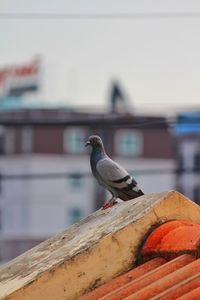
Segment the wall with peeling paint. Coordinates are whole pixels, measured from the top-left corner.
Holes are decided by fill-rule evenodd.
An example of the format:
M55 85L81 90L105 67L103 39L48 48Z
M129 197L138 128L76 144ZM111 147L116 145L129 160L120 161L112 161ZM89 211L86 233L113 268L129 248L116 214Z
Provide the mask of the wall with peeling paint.
M180 219L191 220L200 224L200 208L192 202L179 193L172 191L173 192L159 193L146 195L136 199L116 205L110 209L104 211L100 210L89 216L85 219L20 256L8 264L0 270L0 299L19 300L31 300L40 299L57 300L75 299L84 292L101 284L132 267L137 257L138 248L147 232L152 225L168 220L175 219Z

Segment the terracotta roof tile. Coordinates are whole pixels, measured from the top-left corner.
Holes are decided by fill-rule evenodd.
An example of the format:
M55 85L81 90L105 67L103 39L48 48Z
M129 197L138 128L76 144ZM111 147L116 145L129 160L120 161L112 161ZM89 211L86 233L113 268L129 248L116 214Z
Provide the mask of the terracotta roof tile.
M151 257L158 256L158 252L161 256L163 253L166 258L166 255L173 257L173 253L175 258L178 253L180 254L185 252L193 254L199 257L200 233L200 225L187 221L172 221L161 225L152 232L148 237L141 251L141 256L143 257L143 261Z
M138 300L169 300L176 299L180 300L193 299L200 299L200 259L194 257L199 257L200 239L200 225L187 221L172 221L161 225L152 232L147 238L140 253L146 258L151 258L150 260L128 272L115 278L78 299L97 300L118 300L122 299L129 300L133 299ZM167 262L167 260L173 256L169 257L168 253L173 253L175 258ZM152 259L151 255L158 256ZM179 255L184 252L189 254Z
M179 300L196 300L200 299L200 287L199 287L195 289L190 292L189 292L186 294L176 299Z
M160 226L151 233L147 239L143 248L143 252L149 251L153 249L159 249L160 245L161 246L163 238L167 236L168 233L174 231L172 230L179 228L177 227L188 226L193 225L193 223L189 221L176 220L174 221L166 222Z
M170 273L166 276L164 276L158 280L143 288L139 290L135 293L124 299L129 300L133 299L140 300L148 300L152 298L165 290L166 290L179 283L189 277L200 272L200 259L198 259L175 271L171 273ZM199 294L199 298L200 300L200 296Z
M151 260L128 272L113 279L107 283L97 288L93 291L88 294L84 295L79 298L79 300L91 300L98 299L109 293L110 291L115 290L129 282L136 279L141 276L160 266L166 262L167 261L163 258L159 257Z
M200 287L200 273L199 273L190 277L176 285L175 285L163 292L156 296L151 299L153 300L168 300L175 299L180 296L185 294L198 287Z
M191 254L184 254L168 262L159 258L153 259L128 272L125 274L120 276L97 288L91 292L79 298L79 299L98 300L117 300L124 299L129 300L133 299L138 300L156 300L160 299L165 300L169 299L171 300L190 292L200 286L200 259L196 259ZM200 290L198 296L200 300Z
M106 300L116 300L123 299L133 294L138 294L139 291L142 290L142 294L146 293L145 292L145 287L147 287L153 283L157 283L161 279L167 275L172 273L186 265L196 259L190 255L185 254L173 260L166 263L161 266L156 268L148 273L128 283L114 291L111 292L105 296L99 299ZM134 298L137 299L141 299L139 298Z

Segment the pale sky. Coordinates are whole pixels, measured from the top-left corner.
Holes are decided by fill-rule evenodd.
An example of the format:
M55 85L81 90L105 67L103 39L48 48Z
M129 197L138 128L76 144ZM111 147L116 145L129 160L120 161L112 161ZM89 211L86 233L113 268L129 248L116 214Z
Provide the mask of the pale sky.
M113 78L119 79L121 84L129 95L137 111L144 110L169 112L178 107L183 108L187 106L200 106L200 17L170 18L112 19L33 19L8 19L2 18L1 13L30 13L105 14L131 14L144 13L148 14L165 13L200 13L200 0L188 0L136 0L58 0L54 1L46 0L0 0L0 67L12 63L22 63L30 60L36 54L40 54L43 59L44 69L42 89L39 98L53 101L68 100L71 105L105 105L108 96L109 84Z

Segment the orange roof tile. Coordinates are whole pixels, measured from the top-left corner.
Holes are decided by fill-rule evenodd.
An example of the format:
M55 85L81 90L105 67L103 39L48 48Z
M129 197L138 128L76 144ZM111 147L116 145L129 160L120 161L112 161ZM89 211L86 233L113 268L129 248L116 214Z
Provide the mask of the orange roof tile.
M159 256L148 261L128 272L115 278L78 299L85 300L118 300L122 299L129 300L133 299L138 300L168 300L177 299L181 300L192 299L200 299L200 259L194 259L199 256L200 240L200 225L185 221L172 221L161 225L152 232L147 238L141 251L142 255L147 258L153 254ZM167 262L169 252L174 254L174 258ZM185 252L190 254L178 255Z
M176 299L179 300L196 300L200 299L200 287L199 287L195 289L190 292L189 292L186 294Z
M199 273L190 277L176 285L173 286L165 291L161 293L157 296L153 297L152 300L168 300L175 299L181 295L183 295L198 287L200 287L200 273Z
M159 257L153 259L126 273L113 279L105 284L97 288L93 291L88 294L84 295L79 298L79 300L93 300L98 299L113 290L115 290L120 287L133 280L151 271L165 263L167 261L163 258Z
M128 296L134 294L139 292L137 291L143 290L147 285L147 287L151 284L155 282L157 282L162 278L174 272L178 269L186 265L190 262L194 261L194 257L190 255L182 255L175 259L169 262L168 262L146 274L128 283L114 291L111 292L104 297L103 297L99 299L106 300L116 300L123 299Z
M192 262L181 268L179 268L175 271L162 278L139 290L135 293L124 299L129 300L133 299L140 300L148 300L158 295L165 290L166 290L179 283L189 277L200 272L200 259L199 259Z
M182 253L186 252L194 254L199 257L200 233L200 224L196 224L188 221L170 221L160 226L151 233L148 237L141 251L141 255L144 259L155 256L159 254L165 254Z
M162 239L167 236L168 233L179 227L181 227L187 225L189 226L194 223L187 221L176 220L174 221L166 222L160 226L151 233L147 239L143 248L143 251L148 251L154 249L154 250L159 248L162 242Z

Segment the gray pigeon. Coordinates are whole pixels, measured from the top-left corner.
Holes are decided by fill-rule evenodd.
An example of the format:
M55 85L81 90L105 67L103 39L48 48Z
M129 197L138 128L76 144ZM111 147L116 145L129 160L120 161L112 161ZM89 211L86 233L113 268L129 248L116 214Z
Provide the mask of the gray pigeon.
M107 188L112 194L112 198L107 202L103 205L103 209L110 207L117 203L116 199L119 198L125 201L144 195L142 191L138 186L137 182L131 177L125 169L108 157L105 151L103 143L100 137L92 134L89 138L85 146L92 145L92 150L90 158L91 169L94 176L100 184Z

